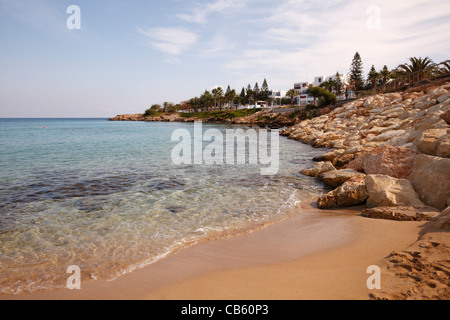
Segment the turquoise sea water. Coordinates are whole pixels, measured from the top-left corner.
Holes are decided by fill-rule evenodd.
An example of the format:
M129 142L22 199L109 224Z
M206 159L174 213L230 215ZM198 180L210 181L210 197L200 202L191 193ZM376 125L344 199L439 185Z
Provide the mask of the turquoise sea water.
M259 227L263 224L283 219L299 201L306 201L323 189L315 180L299 174L300 170L313 164L310 159L321 151L280 136L280 170L276 176L261 176L260 165L173 165L171 159L171 150L178 143L170 141L173 131L182 128L193 132L193 124L171 123L113 122L102 119L0 119L0 294L14 294L65 287L68 275L66 271L71 264L80 267L84 281L100 279L111 280L122 274L152 263L177 250L203 240ZM212 128L224 131L237 126L203 124L204 130Z

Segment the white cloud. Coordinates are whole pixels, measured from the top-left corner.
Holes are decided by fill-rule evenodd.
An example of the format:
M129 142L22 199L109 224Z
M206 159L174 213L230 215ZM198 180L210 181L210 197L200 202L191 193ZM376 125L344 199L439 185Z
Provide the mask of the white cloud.
M196 43L199 37L194 33L190 31L179 28L165 28L159 27L157 28L147 28L146 30L139 28L137 29L139 33L147 37L149 45L164 53L172 55L178 55L182 53L186 50L192 45Z
M237 76L247 78L247 73L253 73L257 70L267 76L273 84L284 85L296 81L310 80L316 75L330 75L337 71L348 72L354 53L358 50L363 59L365 69L369 69L372 64L381 69L385 63L392 68L401 63L406 62L407 58L413 56L428 56L438 61L449 54L448 34L445 30L450 30L450 3L446 0L436 0L432 2L423 0L400 1L394 2L385 0L371 1L300 1L288 0L279 3L277 8L267 9L265 14L255 19L262 32L257 33L253 32L246 48L227 63L227 69ZM370 16L366 9L375 3L380 8L381 30L368 29L367 22Z
M197 4L196 7L189 10L189 13L182 13L175 15L179 18L188 22L203 24L207 23L207 18L209 14L215 13L219 13L223 14L226 10L231 9L242 8L246 5L243 0L218 0L212 3L207 3Z

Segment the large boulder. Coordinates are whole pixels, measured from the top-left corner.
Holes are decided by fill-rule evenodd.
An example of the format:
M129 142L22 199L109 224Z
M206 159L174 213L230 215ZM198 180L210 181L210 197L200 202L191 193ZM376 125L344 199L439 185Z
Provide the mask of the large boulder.
M346 168L358 171L363 171L367 174L378 174L387 175L395 178L402 179L408 178L414 165L414 159L419 153L415 147L411 146L396 147L387 145L375 149L362 155L347 165Z
M418 139L415 140L414 143L420 151L426 154L431 155L437 155L437 151L439 144L441 138L447 135L447 129L430 129L423 132Z
M313 168L303 170L301 173L304 175L313 177L317 177L320 175L319 174L331 171L335 171L337 169L331 164L333 163L326 161L328 162L320 162L315 164Z
M447 207L447 201L450 197L450 159L425 155L420 155L415 158L415 163L410 176L409 179L423 202L427 205L443 210Z
M335 189L343 184L348 180L354 177L366 178L365 177L366 175L360 172L353 170L348 169L345 169L341 170L331 171L324 173L320 174L319 177L325 185Z
M367 201L367 207L371 208L383 206L423 206L424 204L419 198L418 194L415 191L411 182L405 179L398 179L384 175L368 175L365 180L369 198Z
M358 205L363 203L367 200L368 196L367 190L365 186L365 179L358 177L354 177L347 181L341 186L327 194L320 197L318 201L318 205L320 209L327 209L331 208Z
M441 216L440 211L434 208L429 207L425 206L416 206L418 207L411 206L389 207L384 206L380 207L366 209L362 211L361 215L365 217L378 219L382 219L402 221L430 221L435 219Z

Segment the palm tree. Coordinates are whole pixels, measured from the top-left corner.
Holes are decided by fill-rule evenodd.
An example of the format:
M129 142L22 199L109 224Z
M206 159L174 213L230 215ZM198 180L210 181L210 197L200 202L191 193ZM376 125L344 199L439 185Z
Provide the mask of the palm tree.
M221 87L217 87L212 90L212 92L214 99L214 104L215 108L217 108L217 104L219 101L219 105L220 104L223 97L223 89Z
M399 65L397 69L400 74L403 75L407 75L414 74L420 72L418 76L418 81L419 81L428 76L431 75L432 69L431 67L435 64L434 63L429 57L421 58L412 57L410 58L409 59L410 63L408 64L403 64ZM424 69L429 69L425 71Z
M164 113L167 113L168 109L170 104L167 102L165 102L163 103Z
M230 99L231 103L229 101L229 107L231 110L232 106L232 102L233 104L236 97L237 93L236 95L236 90L234 89L232 89L229 94Z
M291 99L291 106L293 106L294 102L293 102L295 97L298 96L298 92L294 89L290 89L287 93L286 96L289 96Z
M437 72L437 75L442 75L450 73L450 60L446 60L448 61L443 62Z
M332 92L336 84L334 80L330 79L328 80L323 82L320 86L320 87L325 89L329 91L330 92Z

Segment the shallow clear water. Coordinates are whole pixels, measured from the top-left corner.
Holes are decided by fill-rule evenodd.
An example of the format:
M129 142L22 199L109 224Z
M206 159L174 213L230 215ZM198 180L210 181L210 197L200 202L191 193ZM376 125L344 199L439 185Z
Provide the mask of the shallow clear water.
M299 175L300 170L311 165L311 159L321 151L280 136L280 170L276 176L261 176L261 166L249 165L173 165L171 159L171 150L177 143L171 141L172 132L180 127L193 132L193 124L171 123L113 122L99 119L0 119L0 293L13 294L66 287L67 271L69 265L78 265L81 269L83 280L102 279L109 280L134 269L155 262L170 253L204 239L218 237L241 230L256 228L265 223L282 219L295 204L321 191L322 187L313 179ZM234 126L203 124L204 130L214 128L224 131Z

